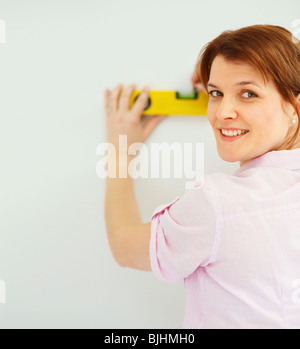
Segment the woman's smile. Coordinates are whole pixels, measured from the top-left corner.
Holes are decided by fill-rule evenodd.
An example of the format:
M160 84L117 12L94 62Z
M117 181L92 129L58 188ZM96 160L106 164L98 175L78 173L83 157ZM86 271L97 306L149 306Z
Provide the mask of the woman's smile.
M250 131L246 130L236 129L220 129L219 131L221 140L225 142L232 142L236 140L240 139L247 135L247 133Z

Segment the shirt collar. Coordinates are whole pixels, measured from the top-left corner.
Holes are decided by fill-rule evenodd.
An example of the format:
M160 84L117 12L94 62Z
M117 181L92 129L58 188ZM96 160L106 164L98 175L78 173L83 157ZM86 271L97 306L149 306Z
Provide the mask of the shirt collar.
M251 168L260 167L267 167L284 168L290 170L297 171L295 170L300 170L300 148L296 148L298 149L289 150L271 151L257 157L251 160L244 165L239 168L234 174L238 176L243 172Z

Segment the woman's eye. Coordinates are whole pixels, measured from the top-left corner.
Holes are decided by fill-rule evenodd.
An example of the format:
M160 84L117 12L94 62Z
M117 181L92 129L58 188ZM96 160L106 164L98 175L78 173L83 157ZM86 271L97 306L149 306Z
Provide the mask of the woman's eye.
M214 90L212 91L210 91L209 94L210 95L213 97L218 97L222 96L222 93L220 91Z
M250 98L257 97L257 95L251 91L244 91L242 94L242 96L246 98Z

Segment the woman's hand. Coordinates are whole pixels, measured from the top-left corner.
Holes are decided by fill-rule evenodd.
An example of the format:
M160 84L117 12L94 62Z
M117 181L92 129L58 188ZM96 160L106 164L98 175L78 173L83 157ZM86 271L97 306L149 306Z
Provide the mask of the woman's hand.
M122 90L123 86L120 84L111 91L107 89L105 91L105 104L107 128L106 133L106 141L114 145L118 155L119 147L119 135L127 135L127 143L128 147L134 143L144 143L156 127L165 117L158 115L153 116L142 124L142 113L147 104L149 93L148 89L144 88L131 109L129 109L130 105L130 97L135 89L135 85L130 85ZM128 155L128 149L124 149L126 150Z
M199 79L197 74L196 71L196 67L191 77L191 81L193 88L196 88L198 92L199 91L203 91L206 92L205 88L204 87Z

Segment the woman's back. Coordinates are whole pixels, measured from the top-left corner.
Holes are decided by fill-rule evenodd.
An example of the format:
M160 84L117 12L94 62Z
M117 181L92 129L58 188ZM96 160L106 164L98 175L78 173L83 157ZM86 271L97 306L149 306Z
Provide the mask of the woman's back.
M300 328L300 322L300 196L300 149L285 151L273 151L253 160L239 169L233 176L220 173L207 175L199 189L190 189L178 200L166 209L160 208L153 218L152 243L152 261L153 269L157 276L168 281L178 281L184 278L187 291L187 300L184 327L193 328ZM202 215L204 203L206 215Z

